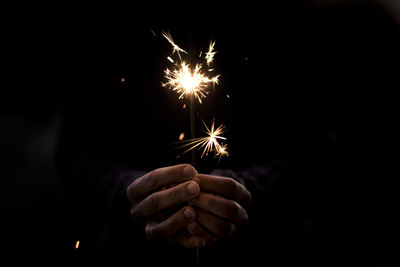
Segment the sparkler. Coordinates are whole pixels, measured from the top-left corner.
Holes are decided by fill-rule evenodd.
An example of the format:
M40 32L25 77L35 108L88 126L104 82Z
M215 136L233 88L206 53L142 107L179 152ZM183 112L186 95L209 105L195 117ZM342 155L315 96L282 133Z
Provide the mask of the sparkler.
M164 72L164 76L167 80L161 86L168 87L179 94L179 100L187 96L190 100L190 114L191 138L185 146L192 146L184 152L192 151L192 165L195 165L196 157L195 148L204 149L201 157L212 152L220 158L228 155L226 144L221 144L218 142L227 139L221 135L224 131L225 127L221 125L214 130L214 120L210 128L203 122L207 130L206 132L208 136L199 138L195 138L195 98L202 105L202 98L207 97L209 86L218 84L220 75L211 75L214 70L211 66L213 62L216 51L214 51L215 42L210 42L208 51L203 58L208 67L207 71L203 70L203 64L197 63L192 68L192 59L191 55L177 45L174 41L170 33L163 32L163 35L172 46L172 55L167 57L168 61L173 64L171 69L167 68ZM186 63L182 57L181 53L189 57L190 64ZM196 253L197 265L199 265L199 251L197 248ZM178 55L179 61L171 57L176 53ZM183 139L184 136L180 135L179 140ZM199 58L202 58L202 53L200 53Z
M163 33L164 36L172 46L172 54L166 58L174 65L172 69L167 68L164 72L166 80L166 82L162 84L164 87L168 87L179 94L179 99L180 99L186 96L194 96L202 104L202 98L207 97L209 85L214 85L218 84L220 75L210 76L210 72L214 70L209 68L208 73L203 70L203 64L197 63L193 69L190 64L186 63L182 58L181 53L186 53L190 58L190 55L176 44L169 33ZM204 59L208 67L213 62L215 53L214 49L215 41L210 43L209 51L205 53ZM180 59L176 62L171 56L176 53Z
M195 149L199 150L203 149L201 157L206 156L210 153L214 153L214 156L220 159L224 156L228 156L229 154L227 150L227 145L222 143L226 138L220 135L225 132L225 126L221 125L216 128L214 119L210 127L209 127L203 122L206 129L207 136L203 137L195 138L188 140L184 141L184 144L178 148L190 147L181 154L184 154Z
M191 140L187 141L194 146L187 151L192 150L192 164L195 165L195 155L194 150L197 146L205 148L201 156L207 155L211 152L214 152L216 156L222 157L228 155L227 149L226 145L221 145L218 143L218 139L226 139L219 136L223 131L223 127L218 127L214 132L214 122L213 122L210 130L204 122L203 123L207 130L208 137L195 138L195 125L194 98L202 105L202 99L208 95L208 90L211 85L215 86L219 81L220 75L212 75L214 69L210 67L213 62L215 54L217 53L214 48L216 41L210 41L208 51L204 53L204 58L201 51L199 57L205 61L202 65L201 62L195 64L194 68L183 59L181 53L189 57L191 63L192 59L190 54L176 44L170 33L165 32L161 35L171 44L172 50L171 55L167 57L168 61L172 64L172 68L166 68L164 75L166 82L161 85L167 87L179 94L179 98L188 97L190 101ZM207 71L203 70L203 65L207 63L208 69ZM179 59L173 59L172 56L177 53Z

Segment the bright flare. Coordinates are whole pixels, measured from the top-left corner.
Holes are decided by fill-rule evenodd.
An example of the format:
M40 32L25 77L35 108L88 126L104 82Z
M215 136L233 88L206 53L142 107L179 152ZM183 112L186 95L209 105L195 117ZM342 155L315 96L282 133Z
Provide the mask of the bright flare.
M168 68L164 71L166 82L161 85L167 86L179 94L179 100L185 96L194 96L201 104L203 99L208 93L209 85L213 85L218 84L220 75L210 76L211 69L203 71L201 63L196 63L194 69L181 58L180 52L188 53L177 45L176 45L169 33L163 33L164 36L172 46L172 55L176 52L179 57L179 61L173 60L171 57L167 57L170 62L174 63L172 69ZM213 62L213 58L215 54L214 49L215 42L211 42L209 49L204 58L208 66Z
M213 62L214 56L217 53L213 51L215 50L214 49L215 41L214 42L210 42L209 49L209 50L206 54L205 58L207 61L208 66L209 64Z
M177 45L174 42L171 35L169 34L171 33L165 33L165 31L162 35L165 37L172 46L173 50L172 53L173 55L176 51L178 54L180 58L180 53L178 52L182 52L187 54L187 52L182 49Z
M218 84L219 79L220 75L215 76L211 78L202 73L201 67L200 63L196 65L194 71L192 72L188 64L183 61L178 69L178 67L172 70L168 69L168 68L164 71L167 82L162 85L167 86L178 93L180 99L186 95L194 95L194 97L198 99L199 103L202 103L202 99L206 96L208 92L207 89L209 84Z
M173 66L164 70L164 77L166 78L166 82L161 84L165 87L168 87L179 94L179 100L185 96L196 98L202 104L202 98L207 97L209 86L218 84L220 75L211 76L214 70L211 66L214 60L214 57L217 52L214 51L215 42L210 41L208 52L203 53L200 51L199 58L203 60L194 64L188 64L186 62L191 62L192 57L186 51L181 48L173 41L172 36L168 33L164 33L162 34L172 46L172 50L171 57L166 57ZM202 157L211 153L220 158L224 156L228 156L227 145L222 143L227 139L221 135L225 130L225 126L221 125L215 129L215 124L213 120L210 128L203 122L206 129L207 136L198 138L191 139L186 141L181 141L185 144L179 148L189 147L183 154L194 149L203 149L201 156ZM175 53L178 54L179 60L171 58ZM181 53L185 53L188 60L182 59ZM184 135L180 134L179 140L183 140ZM207 64L207 68L203 71L202 66ZM190 118L194 121L194 116ZM186 108L186 104L182 107ZM194 65L194 70L192 67Z
M221 136L225 130L225 126L221 125L215 129L215 122L213 121L210 128L203 122L206 129L207 136L198 138L191 139L184 142L187 142L179 148L188 147L189 145L189 148L181 154L184 154L194 149L200 150L203 149L201 157L206 156L210 153L214 153L215 157L219 157L220 158L224 156L228 156L229 154L227 150L227 145L219 142L227 141L225 137Z

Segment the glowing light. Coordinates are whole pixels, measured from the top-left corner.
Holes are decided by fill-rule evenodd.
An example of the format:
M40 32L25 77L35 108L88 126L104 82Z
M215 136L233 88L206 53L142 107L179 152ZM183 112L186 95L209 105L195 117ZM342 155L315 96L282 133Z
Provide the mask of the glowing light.
M182 141L184 138L185 135L186 134L182 133L180 134L178 139L180 140L178 141Z
M198 99L199 103L202 103L202 98L204 98L208 93L207 89L209 84L218 84L220 75L215 76L211 78L202 73L202 68L201 64L197 64L193 72L190 69L189 65L184 62L182 62L179 68L171 70L167 68L164 73L167 80L168 81L162 85L167 86L178 93L180 99L186 95L194 95L196 99Z
M77 242L76 240L75 249L78 249L80 244L80 243L79 239Z
M227 145L221 142L226 141L225 137L221 136L225 130L225 126L221 125L215 128L215 122L213 121L210 128L203 122L206 129L207 136L203 137L196 138L185 141L185 144L179 148L190 147L181 154L184 154L194 149L200 150L203 149L201 157L209 155L211 153L213 153L215 157L219 157L220 158L224 156L228 156L229 154L227 150Z
M215 45L215 41L210 41L209 47L207 52L200 52L198 62L192 62L192 57L175 43L170 33L163 32L163 35L172 46L172 53L167 58L172 65L164 70L164 77L166 81L162 83L162 86L167 87L178 94L180 99L184 97L190 97L191 101L191 122L194 122L194 108L192 100L197 99L199 103L202 103L202 99L208 95L210 86L214 86L219 83L220 75L211 75L215 69L211 65L214 61L214 57L217 52L214 49ZM214 119L210 128L203 121L206 131L207 136L183 141L184 143L180 148L188 148L181 155L195 149L203 149L201 157L209 155L211 152L216 157L228 156L227 145L222 143L227 139L221 135L225 130L225 126L221 125L215 129ZM185 134L181 133L179 137L179 141L183 140ZM180 59L171 57L176 53ZM181 53L186 54L186 60L182 57ZM182 107L186 109L186 103ZM191 134L194 135L192 127ZM206 68L202 69L205 64Z
M173 55L176 51L177 52L179 56L180 57L179 51L180 52L182 52L187 54L187 52L182 49L177 45L174 42L171 35L169 34L171 33L165 33L165 31L162 35L165 37L172 46L173 50L172 53Z
M205 58L207 62L208 65L213 62L214 56L217 53L214 50L215 40L214 42L210 42L209 49L209 50L206 54Z
M212 77L207 75L205 70L203 72L202 64L198 63L194 64L194 68L183 60L180 53L188 53L177 45L173 40L171 35L168 33L163 33L163 35L172 46L172 54L177 53L179 57L178 62L170 57L166 58L172 63L174 63L171 69L167 68L164 72L164 77L166 78L166 82L162 84L164 87L168 87L179 94L179 100L185 96L193 96L197 99L199 103L202 103L202 98L207 97L209 85L214 85L218 84L220 75L217 75ZM214 48L215 42L211 42L209 49L204 58L209 66L213 61L215 53Z

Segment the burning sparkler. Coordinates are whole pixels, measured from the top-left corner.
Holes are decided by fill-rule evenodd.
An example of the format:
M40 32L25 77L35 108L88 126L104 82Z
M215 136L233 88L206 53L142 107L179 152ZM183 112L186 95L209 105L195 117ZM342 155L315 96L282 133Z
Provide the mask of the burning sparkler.
M221 136L225 131L225 126L221 125L216 128L214 119L210 128L203 121L206 131L207 136L203 137L196 138L184 141L184 144L179 148L190 147L181 154L184 154L195 149L199 150L203 149L201 157L206 156L210 153L214 153L214 156L220 159L224 156L228 156L229 154L227 150L227 145L222 143L228 138Z
M175 43L169 33L163 33L163 35L172 46L172 52L171 57L174 53L178 53L179 59L176 63L170 56L166 58L174 65L172 69L167 68L164 72L164 76L167 81L161 85L167 86L179 94L179 100L185 96L194 96L201 104L203 99L208 93L209 84L213 85L218 84L220 75L210 76L209 72L213 72L213 68L208 70L209 73L203 71L203 65L200 63L195 64L194 68L183 60L181 56L181 53L189 54L177 45ZM210 43L209 51L205 54L204 58L208 66L213 62L215 53L214 49L215 41Z
M172 36L167 32L162 34L172 46L172 54L166 58L174 65L172 69L167 68L164 72L166 80L162 85L170 88L178 93L180 99L186 96L190 98L190 112L191 138L185 146L192 146L185 152L192 151L192 164L195 165L195 160L196 156L195 149L204 149L201 157L207 155L211 152L215 153L215 156L220 158L228 155L226 144L220 144L219 141L223 141L227 139L221 136L225 128L222 124L214 130L214 120L210 128L203 122L207 130L206 132L208 136L199 138L195 138L195 117L194 108L195 104L194 100L197 99L201 105L203 97L207 97L209 85L214 85L218 84L220 75L211 76L214 70L211 66L213 62L216 51L214 51L215 41L210 43L208 52L205 53L204 60L208 67L207 72L202 69L203 64L197 63L192 67L192 59L191 55L181 48L173 41ZM181 52L189 56L190 64L188 64L182 59ZM199 266L199 252L197 248L196 253L197 262ZM171 56L177 53L179 60L174 60ZM179 140L183 139L184 135L180 134ZM202 53L200 53L200 58L202 58Z
M175 43L170 33L165 33L164 31L163 35L172 46L172 51L171 56L166 57L173 66L172 69L167 68L164 72L166 80L166 82L162 84L164 87L168 87L179 94L179 100L185 96L190 98L190 106L191 114L190 118L191 122L191 138L185 146L193 146L186 151L187 152L192 150L192 165L195 161L194 148L204 148L203 152L201 156L207 155L211 152L220 157L229 155L228 154L226 145L222 145L218 142L227 138L220 136L223 132L225 127L221 125L216 129L214 131L214 121L209 129L203 121L203 123L207 130L208 137L194 138L194 99L197 99L200 104L202 103L202 98L206 97L208 93L209 85L214 85L218 84L220 75L213 76L209 73L213 73L214 69L210 67L214 60L214 57L217 52L214 50L215 42L211 41L210 42L208 51L204 53L204 60L208 67L207 71L203 71L203 64L199 63L196 63L193 69L191 64L186 63L182 57L181 53L183 53L190 57L190 63L191 61L191 55L189 54ZM176 53L180 59L175 61L172 57ZM198 58L202 58L203 53L201 52Z

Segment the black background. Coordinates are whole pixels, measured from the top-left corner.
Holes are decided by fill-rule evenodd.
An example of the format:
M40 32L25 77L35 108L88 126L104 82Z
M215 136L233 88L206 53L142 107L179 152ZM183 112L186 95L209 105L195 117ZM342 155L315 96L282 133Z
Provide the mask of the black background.
M129 3L123 0L110 2L94 1L1 1L0 8L0 93L1 224L2 252L14 262L29 260L56 265L73 265L79 251L74 250L75 241L80 239L73 230L78 221L69 205L70 196L57 178L55 160L58 131L65 112L76 107L90 109L105 107L114 100L144 97L155 100L142 105L149 117L156 116L161 106L173 104L177 96L165 92L161 85L170 47L159 33L168 30L181 47L207 48L210 39L216 40L216 69L222 74L221 85L197 109L208 121L215 114L217 121L228 125L231 157L222 161L222 166L244 168L266 159L286 159L304 175L293 182L299 189L303 214L316 222L319 254L328 263L333 258L352 256L353 260L376 262L392 262L398 258L398 147L397 142L399 71L399 28L394 17L379 5L360 1L322 6L300 1L269 1L265 4L248 1L231 3L190 2L158 3L149 1ZM336 145L334 151L325 143L327 139ZM335 164L321 163L321 157ZM185 116L176 124L185 125Z

